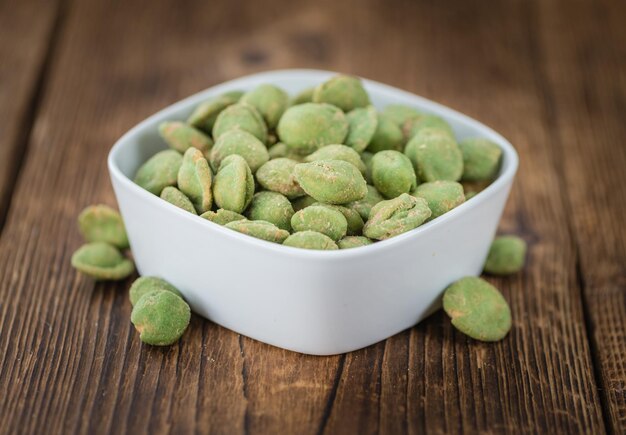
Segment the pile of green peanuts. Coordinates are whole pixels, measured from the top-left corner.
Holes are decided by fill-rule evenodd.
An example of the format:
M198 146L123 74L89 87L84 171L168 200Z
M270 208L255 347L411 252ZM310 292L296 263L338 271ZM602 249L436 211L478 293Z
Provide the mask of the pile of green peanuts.
M246 92L232 91L199 105L186 121L169 121L161 124L158 131L170 148L154 155L136 172L135 183L186 211L243 234L292 247L319 250L349 249L364 246L407 232L451 210L487 187L497 176L502 156L501 148L486 139L472 138L457 142L450 126L442 118L402 105L389 105L380 114L374 109L359 78L339 75L290 99L285 91L268 83ZM130 246L120 214L106 205L92 205L83 210L78 219L80 231L87 243L74 252L71 262L76 269L98 280L122 280L134 273L134 263L123 254ZM456 329L479 341L497 341L507 336L512 324L510 308L500 292L483 278L463 277L444 290L443 307ZM190 309L179 290L160 277L139 277L130 287L131 319L143 342L153 345L170 345L180 338L190 323ZM483 269L486 274L501 276L515 274L524 267L527 247L523 239L508 235L495 238Z
M247 235L292 247L321 250L349 249L364 246L407 232L453 209L490 184L498 174L503 152L494 142L481 138L471 138L457 142L451 127L443 118L400 104L389 105L379 112L373 107L360 79L345 75L338 75L292 98L277 85L263 84L246 92L231 91L200 104L187 119L162 122L157 130L169 148L154 155L138 169L134 181L141 187L188 212Z
M76 250L71 259L72 266L81 272L98 280L121 280L131 275L135 271L134 263L123 255L123 251L130 247L122 218L117 211L105 205L93 205L83 209L78 218L79 230L87 243ZM172 344L180 338L189 324L191 312L180 291L165 280L155 277L140 277L132 284L129 294L132 307L131 321L140 334L140 340L148 344L162 346Z

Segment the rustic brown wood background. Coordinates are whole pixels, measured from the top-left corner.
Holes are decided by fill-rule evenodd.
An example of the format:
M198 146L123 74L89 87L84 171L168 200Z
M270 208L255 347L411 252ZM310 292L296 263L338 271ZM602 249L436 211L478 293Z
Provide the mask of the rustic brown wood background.
M0 433L257 433L261 434L521 432L626 433L626 235L626 2L617 0L413 1L409 0L195 1L0 0ZM361 75L415 92L476 117L507 136L520 152L521 167L501 225L501 231L519 233L530 243L528 266L523 273L508 279L492 279L511 303L515 324L509 337L497 344L480 344L462 335L439 313L411 329L366 349L340 356L312 357L285 351L248 339L195 316L182 342L165 350L142 346L131 325L127 282L98 284L70 269L69 256L81 243L74 218L85 205L96 202L115 204L105 164L108 149L122 133L158 109L211 85L251 72L290 67L324 68Z

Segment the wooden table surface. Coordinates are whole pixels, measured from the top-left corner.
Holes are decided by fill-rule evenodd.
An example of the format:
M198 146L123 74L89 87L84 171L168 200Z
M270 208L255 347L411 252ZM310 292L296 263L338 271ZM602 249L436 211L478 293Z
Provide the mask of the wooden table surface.
M0 0L0 433L256 433L260 434L506 432L626 433L626 25L626 2L605 0L430 1L330 0L244 2L240 0L194 1ZM140 120L177 100L214 84L252 72L291 67L323 68L360 75L415 92L475 117L508 137L521 155L520 169L500 227L502 232L518 233L530 243L526 271L507 279L492 279L510 303L514 317L511 335L497 344L482 344L456 332L442 312L383 342L345 355L326 357L300 355L254 341L195 316L181 343L165 349L142 346L130 322L129 282L96 284L70 267L70 255L81 243L75 220L82 207L95 202L115 203L105 163L107 152L117 138Z

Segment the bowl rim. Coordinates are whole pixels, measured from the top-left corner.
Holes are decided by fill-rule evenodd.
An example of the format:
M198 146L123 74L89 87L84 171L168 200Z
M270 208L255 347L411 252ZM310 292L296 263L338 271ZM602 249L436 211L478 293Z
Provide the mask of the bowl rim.
M124 149L132 144L132 138L157 120L172 112L200 103L214 94L249 86L251 81L258 83L268 79L275 81L283 77L292 79L296 76L315 78L321 81L340 73L326 70L308 69L281 69L261 72L239 77L208 88L176 102L156 112L137 124L121 136L115 143L108 154L107 163L111 178L134 194L156 206L177 214L190 225L197 225L200 230L210 230L217 231L228 237L276 254L323 260L334 261L339 258L357 257L384 253L398 245L408 243L437 228L445 225L450 220L483 203L510 184L518 169L519 159L515 149L509 141L496 131L471 117L441 104L396 87L361 77L364 85L371 92L388 96L402 96L429 106L429 110L449 120L453 120L487 132L503 150L505 164L497 178L487 187L472 198L439 217L416 228L394 237L354 249L322 250L309 250L270 242L240 233L185 211L165 201L137 185L123 173L117 164L117 160Z

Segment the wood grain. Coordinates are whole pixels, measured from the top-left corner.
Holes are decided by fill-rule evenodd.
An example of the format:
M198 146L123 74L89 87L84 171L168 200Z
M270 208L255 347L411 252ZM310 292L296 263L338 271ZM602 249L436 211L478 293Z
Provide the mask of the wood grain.
M55 24L59 25L59 2L55 0L22 1L18 0L2 0L0 4L0 221L0 231L4 223L16 177L19 171L44 80L49 57L47 55L53 48Z
M545 1L538 13L541 20L545 86L544 95L551 110L552 143L560 161L558 167L563 177L566 205L570 218L570 230L576 243L580 281L596 363L599 384L609 426L615 433L626 432L626 239L623 228L626 215L626 125L623 114L626 107L626 31L623 24L626 13L626 3L601 1L597 2L578 2L576 7L556 10L553 4Z
M599 295L619 304L623 285L623 235L618 226L621 208L601 208L608 194L623 195L612 184L621 171L609 150L623 133L609 88L597 79L604 73L599 65L583 77L562 79L572 68L585 69L575 51L580 36L567 23L568 18L583 17L596 6L577 1L563 18L559 14L566 0L545 6L536 1L483 2L476 1L428 2L368 0L287 2L271 0L256 8L239 1L154 1L149 8L139 0L103 2L90 0L69 2L42 92L26 154L0 245L0 433L457 433L597 433L621 430L620 382L625 381L616 357L624 353L617 308L588 300ZM233 77L256 71L291 67L318 67L354 73L398 86L447 104L494 127L512 141L520 153L520 171L502 222L502 231L520 233L529 243L529 262L524 273L505 279L492 279L512 305L515 326L507 339L495 344L480 344L455 331L441 312L413 328L365 349L337 357L313 357L285 351L243 337L195 316L181 343L164 350L143 346L132 328L126 282L97 284L71 270L68 257L81 242L74 219L83 206L96 202L115 204L104 163L109 147L123 132L156 110L196 91ZM562 135L577 135L579 118L584 116L583 139L604 131L602 145L590 152L582 139L573 145L579 154L573 158ZM591 199L583 184L568 188L598 170L601 195L592 200L596 209L576 214ZM598 112L569 107L589 92L597 92ZM613 72L620 83L619 52L607 49L601 58L615 60ZM611 229L613 239L586 226L594 219ZM616 17L606 32L622 32ZM610 263L599 262L607 253L615 256Z

